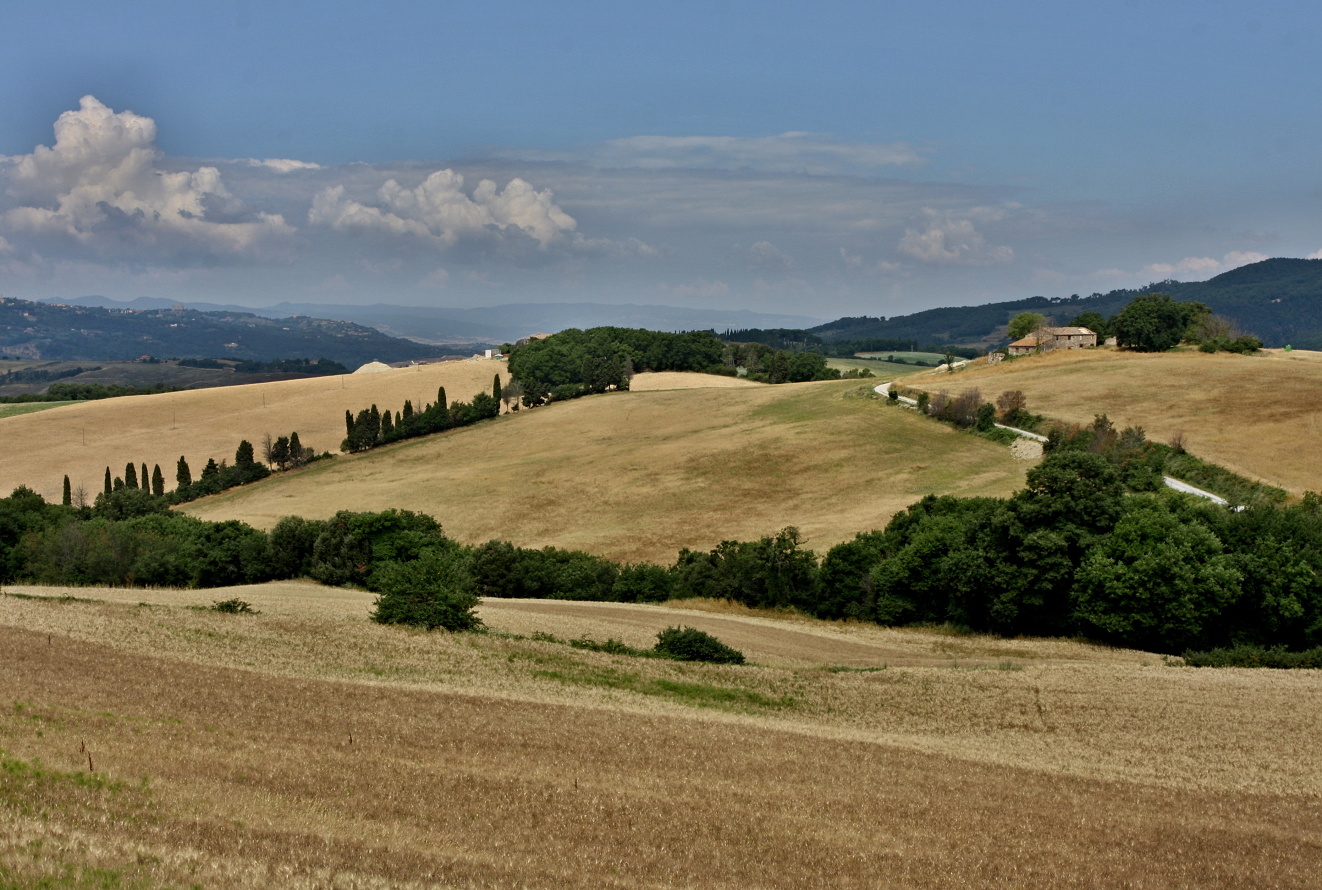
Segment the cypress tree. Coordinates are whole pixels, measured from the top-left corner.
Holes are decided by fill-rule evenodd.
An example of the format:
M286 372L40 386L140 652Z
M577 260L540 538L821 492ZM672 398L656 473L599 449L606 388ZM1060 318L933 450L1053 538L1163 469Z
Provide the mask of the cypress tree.
M120 477L115 477L113 481L113 490L118 491L124 489L125 485L124 480Z
M401 413L397 411L395 414L395 426L397 427L401 426L402 422L402 418Z
M146 491L149 490L149 478L147 466L145 462L143 462L140 467L139 480L141 489Z
M291 433L288 442L289 460L295 467L300 466L304 464L303 453L303 447L299 438L298 433L295 431Z
M352 440L354 436L355 428L355 423L354 418L349 409L346 409L345 413L346 429L346 437Z
M192 478L191 471L183 455L178 459L176 479L178 487L182 489L192 484Z
M447 410L448 406L445 389L442 385L438 391L438 404L442 410Z
M381 435L381 414L376 404L373 404L370 409L370 417L368 430L368 434L365 438L365 443L369 448L375 445L380 441Z
M155 464L153 469L152 476L152 493L158 497L164 495L164 478L159 464Z
M235 467L247 468L255 462L255 454L253 445L248 440L244 439L239 444L236 450L235 459Z
M72 506L72 493L70 477L68 475L64 475L63 480L63 489L62 504L65 506Z
M402 418L406 420L410 419L413 415L414 411L411 400L406 400L403 407Z
M126 464L124 479L125 487L132 489L138 489L138 484L137 471L135 465L131 461Z
M105 472L104 487L104 492L107 494L111 493L112 489L112 479L110 469L107 465Z
M498 404L502 399L502 388L501 386L500 373L495 373L492 390L492 395Z

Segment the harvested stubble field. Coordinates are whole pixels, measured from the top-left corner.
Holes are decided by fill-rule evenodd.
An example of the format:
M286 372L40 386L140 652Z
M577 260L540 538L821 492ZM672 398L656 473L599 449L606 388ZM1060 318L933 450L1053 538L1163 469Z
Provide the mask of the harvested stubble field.
M481 611L495 633L454 635L381 627L365 620L371 596L296 583L213 591L10 589L31 597L73 594L82 600L0 597L0 759L0 884L57 886L928 887L1311 887L1322 862L1322 679L1317 672L1217 671L1169 667L1149 655L1062 641L1004 640L814 622L694 603L662 607L487 601ZM707 666L613 656L526 638L534 628L566 639L587 631L641 644L657 630L680 621L740 640L753 666ZM196 608L234 595L251 601L259 615L227 615Z
M672 563L681 547L709 549L724 539L755 539L794 524L820 552L860 531L884 526L889 517L930 492L1003 496L1022 486L1026 466L1002 447L882 404L871 393L870 381L843 381L765 386L717 376L640 374L640 389L559 403L478 425L337 460L189 504L186 511L206 519L238 519L266 529L289 513L319 519L340 510L412 509L434 515L450 535L468 544L499 538L521 545L579 548L616 559Z
M69 404L54 410L0 417L0 491L6 493L22 483L57 503L62 495L62 478L67 473L74 488L82 485L90 499L102 491L105 467L122 477L126 463L160 465L169 489L173 488L178 457L185 456L196 479L209 458L233 460L238 441L246 438L260 450L264 435L275 437L297 431L304 446L336 454L345 435L344 411L359 412L374 403L382 409L400 410L405 400L435 402L439 386L446 387L448 399L468 401L478 392L490 391L495 372L507 379L504 362L463 361L434 364L386 372L315 378L120 398Z
M1322 491L1322 352L1266 350L1261 355L1205 354L1194 351L1149 354L1103 349L1061 351L990 365L980 362L954 375L924 375L905 382L932 391L946 389L953 394L976 385L989 400L1006 390L1022 389L1033 412L1075 423L1089 424L1096 414L1106 413L1117 428L1134 425L1144 427L1150 439L1165 442L1181 432L1191 453L1249 478L1279 486L1297 495L1309 490Z

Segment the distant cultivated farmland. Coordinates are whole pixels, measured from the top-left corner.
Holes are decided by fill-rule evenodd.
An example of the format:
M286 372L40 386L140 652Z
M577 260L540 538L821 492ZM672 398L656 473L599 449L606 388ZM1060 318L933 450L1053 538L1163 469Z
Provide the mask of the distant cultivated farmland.
M49 499L61 498L63 474L69 474L73 487L84 486L91 498L102 490L106 466L116 476L123 476L128 461L160 465L169 489L174 487L176 461L184 455L196 479L209 458L233 460L238 441L247 438L260 451L264 434L276 437L297 431L304 446L336 453L345 435L344 412L365 409L375 402L381 410L399 411L407 398L415 403L436 401L438 386L446 387L448 400L469 400L479 391L490 391L495 372L506 378L503 362L464 361L435 364L372 374L356 374L111 399L75 404L36 413L0 418L0 493L7 494L16 485L25 484Z
M187 511L207 519L238 519L266 528L288 513L322 518L340 509L412 509L435 515L450 535L469 543L501 538L522 545L579 548L618 559L672 562L681 547L709 548L725 539L753 539L790 525L799 526L811 547L820 551L861 531L883 526L892 514L929 493L1004 495L1022 486L1025 468L1007 449L877 401L866 382L844 381L768 386L697 375L639 376L639 389L554 404L476 426L336 460L189 505ZM707 381L718 385L692 389L673 387Z
M1099 349L1063 351L988 366L980 363L954 375L934 374L908 378L905 384L954 393L975 385L989 401L1005 390L1022 389L1033 412L1077 423L1090 423L1097 414L1106 413L1116 427L1142 426L1151 440L1165 441L1182 432L1191 453L1253 479L1265 481L1299 494L1307 490L1322 490L1322 352L1269 350L1257 356L1184 352L1149 354Z

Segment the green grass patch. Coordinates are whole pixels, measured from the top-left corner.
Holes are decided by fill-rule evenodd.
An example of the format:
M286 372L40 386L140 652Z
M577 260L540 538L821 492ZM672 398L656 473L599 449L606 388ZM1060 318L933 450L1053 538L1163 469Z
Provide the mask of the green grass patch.
M1179 480L1222 496L1233 504L1250 506L1262 504L1283 505L1287 496L1286 490L1248 479L1219 466L1200 459L1187 452L1179 452L1165 445L1154 445L1165 452L1163 468L1164 473Z
M648 677L610 667L576 665L568 670L539 670L533 672L533 676L569 685L611 689L659 698L691 706L738 710L763 709L779 709L793 706L797 701L791 696L771 696L749 689L697 682Z
M0 404L0 419L27 414L77 403L73 401L53 401L51 402L42 402L7 404Z

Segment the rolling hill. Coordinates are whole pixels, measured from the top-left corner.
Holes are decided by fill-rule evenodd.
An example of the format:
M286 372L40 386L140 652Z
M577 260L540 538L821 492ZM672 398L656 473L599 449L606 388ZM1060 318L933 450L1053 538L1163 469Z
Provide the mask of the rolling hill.
M1191 350L1163 353L1137 353L1102 348L1053 352L990 365L980 361L953 375L930 373L906 378L906 384L934 391L945 389L953 394L976 386L989 401L1005 390L1023 390L1031 411L1078 424L1090 423L1097 414L1106 413L1116 427L1142 426L1150 439L1164 442L1181 433L1191 453L1249 478L1264 481L1298 495L1309 490L1322 492L1322 352L1269 350L1259 355L1206 354Z
M636 376L637 390L549 405L469 428L337 460L191 504L184 509L205 519L238 519L266 528L288 513L322 518L340 509L411 509L435 515L450 535L472 544L499 537L520 545L574 547L617 559L672 562L681 547L708 549L724 539L754 539L793 524L820 551L863 530L879 527L894 513L928 493L1006 494L1021 486L1025 467L1002 448L878 403L858 380L767 386L718 377L661 374ZM670 387L702 382L701 388Z
M108 465L115 476L122 476L127 462L159 464L171 489L179 456L185 456L196 479L208 458L233 460L238 441L244 437L260 449L265 433L276 437L297 431L304 446L336 453L345 434L344 412L365 409L373 403L399 411L407 398L415 404L436 400L438 387L445 386L449 400L470 400L477 392L490 390L494 373L504 373L503 362L463 361L432 364L378 373L313 378L121 398L69 405L0 420L0 433L7 445L0 455L0 489L6 492L23 483L52 500L60 499L63 475L68 473L75 488L82 486L91 499L102 490L104 471Z

